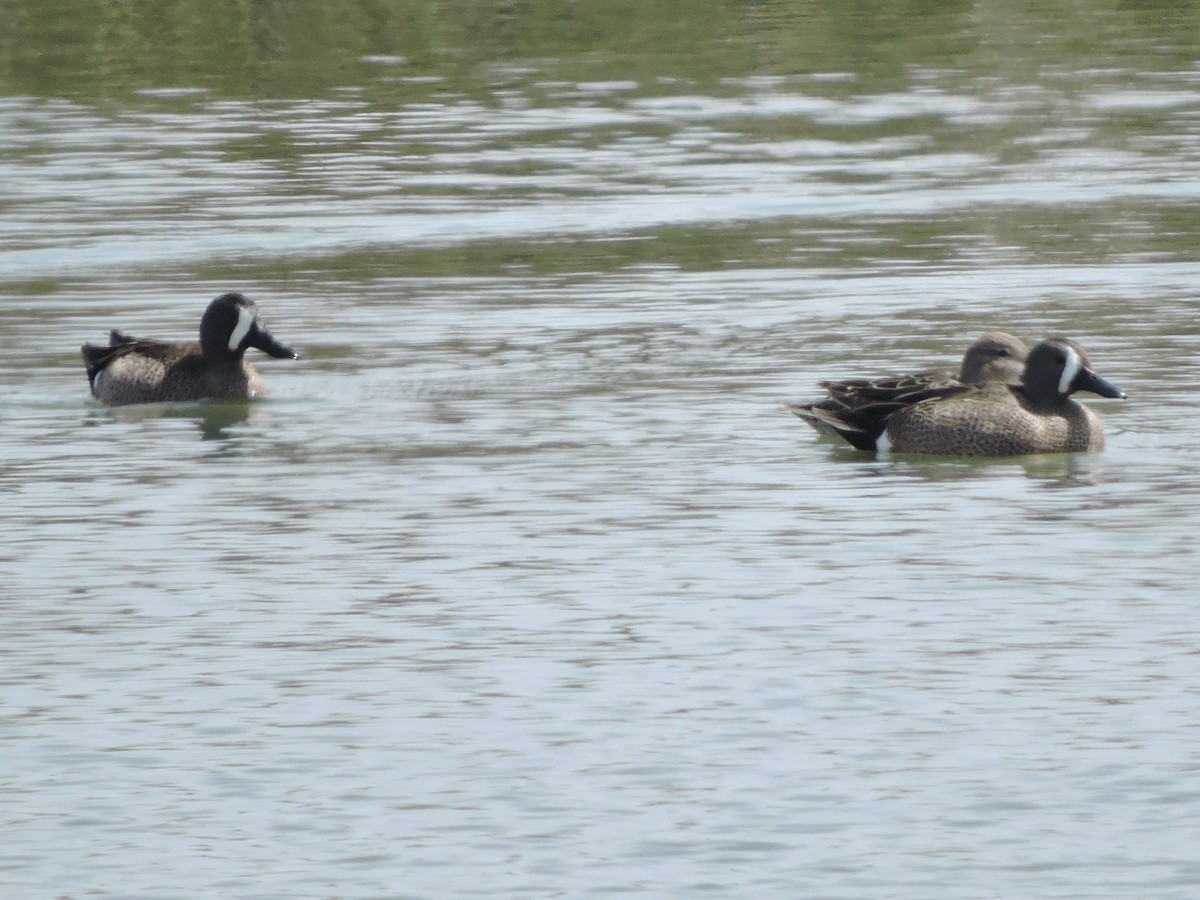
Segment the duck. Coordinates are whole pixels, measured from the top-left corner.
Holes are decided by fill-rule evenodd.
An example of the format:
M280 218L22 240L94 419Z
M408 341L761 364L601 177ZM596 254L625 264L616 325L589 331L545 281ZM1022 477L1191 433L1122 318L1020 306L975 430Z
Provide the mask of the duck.
M1093 371L1085 349L1073 338L1055 337L1040 341L1027 355L1019 385L1000 382L935 384L852 406L844 404L836 410L810 406L805 412L858 449L867 451L960 456L1001 456L1102 450L1105 442L1102 420L1096 412L1070 398L1075 392L1086 391L1105 398L1126 399L1125 392Z
M791 411L820 433L835 436L839 431L829 422L831 417L878 402L895 402L903 398L920 399L944 387L990 383L1020 384L1029 348L1022 340L1006 332L990 331L977 338L965 352L957 375L941 372L929 372L877 379L851 379L839 381L822 381L817 384L826 390L827 396L818 401L786 404Z
M263 397L267 391L256 369L243 356L251 346L277 359L298 359L298 352L276 340L261 319L256 303L241 293L233 292L216 297L207 307L200 321L199 340L168 342L132 337L118 330L111 331L108 345L84 344L81 349L92 395L104 405L117 406L142 403L209 400L241 402Z

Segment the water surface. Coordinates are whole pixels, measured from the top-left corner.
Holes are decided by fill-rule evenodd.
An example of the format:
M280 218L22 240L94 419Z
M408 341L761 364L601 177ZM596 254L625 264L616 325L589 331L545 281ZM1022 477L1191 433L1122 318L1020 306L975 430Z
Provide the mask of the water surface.
M1197 887L1196 543L1196 173L1200 115L1194 24L1161 11L1087 9L1045 20L999 9L898 10L869 18L808 3L724 7L680 30L675 10L639 10L630 44L628 11L597 3L574 19L539 10L406 16L402 4L374 4L370 23L297 3L292 18L213 25L199 7L166 24L145 15L128 31L72 18L103 55L27 14L2 44L0 274L1 623L5 639L1 884L14 896L261 897L433 896L1192 897ZM1107 421L1105 452L996 461L876 459L815 436L783 407L823 378L953 367L972 338L989 329L1075 336L1129 401L1087 400ZM103 409L91 403L76 347L114 327L149 336L189 338L208 299L233 288L255 296L274 332L304 357L260 364L273 396L259 404ZM145 30L159 36L141 58L127 50ZM211 50L259 40L252 55Z

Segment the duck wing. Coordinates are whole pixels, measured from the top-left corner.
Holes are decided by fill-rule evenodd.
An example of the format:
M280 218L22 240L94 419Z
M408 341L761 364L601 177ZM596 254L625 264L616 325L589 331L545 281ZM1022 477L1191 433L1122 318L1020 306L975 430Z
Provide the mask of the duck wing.
M788 409L820 433L839 436L858 449L873 451L891 416L902 410L923 402L941 400L971 392L977 388L952 378L914 383L901 379L889 379L885 381L905 383L886 384L876 381L866 382L865 389L851 382L823 383L831 395L813 403L788 403ZM830 389L830 384L836 384L836 389Z
M114 360L133 354L164 362L178 354L182 345L177 343L135 338L117 330L112 330L108 345L84 344L81 350L90 383L93 382L96 375L110 365Z

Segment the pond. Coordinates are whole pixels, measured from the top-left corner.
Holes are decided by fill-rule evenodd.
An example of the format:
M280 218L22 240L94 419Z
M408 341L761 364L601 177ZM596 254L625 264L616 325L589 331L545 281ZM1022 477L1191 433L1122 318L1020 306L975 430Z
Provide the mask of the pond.
M681 4L445 4L381 1L242 6L65 3L15 16L0 44L0 324L3 696L4 884L14 896L259 897L605 896L1185 898L1195 895L1198 791L1197 442L1200 31L1192 13L1087 2L1038 10L959 4L718 3L699 16ZM970 341L991 329L1076 338L1127 401L1080 398L1105 418L1104 452L987 460L872 456L814 434L783 403L818 396L818 379L955 368ZM78 347L116 328L141 336L192 339L205 304L226 290L246 291L299 360L254 360L272 393L255 405L188 404L105 409L90 399Z

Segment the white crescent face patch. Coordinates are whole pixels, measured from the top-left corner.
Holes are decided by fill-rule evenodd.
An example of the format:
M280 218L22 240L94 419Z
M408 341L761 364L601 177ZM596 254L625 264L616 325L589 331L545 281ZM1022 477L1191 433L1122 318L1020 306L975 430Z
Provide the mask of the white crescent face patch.
M245 307L239 307L238 316L238 321L230 336L228 347L231 352L236 352L254 324L254 315Z
M1058 386L1058 394L1063 395L1068 394L1071 384L1079 372L1082 366L1081 360L1075 348L1067 347L1067 356L1064 362L1064 368Z

